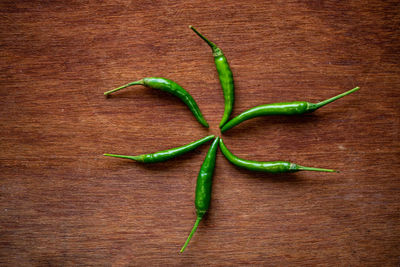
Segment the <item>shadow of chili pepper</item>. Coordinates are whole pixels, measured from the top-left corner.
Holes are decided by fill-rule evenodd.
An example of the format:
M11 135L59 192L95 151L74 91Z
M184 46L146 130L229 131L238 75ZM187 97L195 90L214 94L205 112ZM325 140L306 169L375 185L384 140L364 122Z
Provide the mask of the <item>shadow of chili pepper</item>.
M243 175L246 179L250 179L257 180L264 182L268 179L268 182L279 183L294 183L299 184L297 183L302 182L307 181L300 176L304 176L300 173L276 173L256 172L250 170L244 169L234 165L230 164L243 178Z

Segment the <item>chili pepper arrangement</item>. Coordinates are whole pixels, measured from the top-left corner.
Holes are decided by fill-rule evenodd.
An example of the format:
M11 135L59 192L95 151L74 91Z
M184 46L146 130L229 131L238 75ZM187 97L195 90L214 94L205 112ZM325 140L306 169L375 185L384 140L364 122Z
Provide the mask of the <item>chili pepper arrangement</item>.
M285 161L275 161L265 162L242 159L231 153L225 145L222 138L210 135L201 139L179 147L153 153L133 156L110 154L103 154L106 156L129 159L142 163L153 163L166 161L191 151L208 142L213 140L200 169L197 180L195 192L195 199L196 219L193 227L180 252L184 251L191 239L204 215L208 211L211 199L212 180L218 147L227 160L238 167L254 171L259 171L273 173L279 173L303 171L336 172L335 170L301 166L297 164ZM222 90L225 102L224 112L219 126L222 133L249 119L260 116L277 115L299 115L312 112L326 105L358 90L359 86L338 95L318 103L311 103L303 101L299 101L267 104L254 107L242 113L234 118L230 119L234 103L234 87L233 76L227 60L222 51L218 46L209 40L192 26L189 26L194 32L208 44L212 51ZM130 86L137 85L143 85L149 88L161 90L169 93L181 99L183 103L187 105L190 110L201 125L208 128L209 126L192 96L183 88L175 82L165 78L155 77L148 77L122 86L104 93L105 96Z

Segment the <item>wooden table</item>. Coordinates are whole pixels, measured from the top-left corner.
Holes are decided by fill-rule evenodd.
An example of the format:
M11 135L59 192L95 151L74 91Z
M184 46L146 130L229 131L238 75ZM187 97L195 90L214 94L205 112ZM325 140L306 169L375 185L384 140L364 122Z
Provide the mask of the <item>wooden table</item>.
M231 266L245 265L272 266L397 266L400 257L399 136L400 123L399 6L393 1L280 1L269 3L257 0L243 1L66 1L7 1L0 2L0 117L0 266L122 266L200 266L204 265ZM250 172L234 167L219 153L214 177L212 207L183 255L178 253L195 221L194 192L198 171L209 145L168 162L145 166L131 161L104 157L102 153L137 154L153 152L186 144L210 134L219 134L218 125L223 112L224 100L209 47L188 28L191 23L222 48L234 73L236 98L233 116L259 104L300 100L317 102L358 86L362 89L309 115L298 117L264 117L248 121L222 135L230 151L243 158L257 160L288 160L302 165L338 169L338 174L307 172L277 175ZM168 94L138 86L105 98L102 93L128 82L150 76L166 77L179 83L194 97L211 126L209 130L201 127L184 104Z

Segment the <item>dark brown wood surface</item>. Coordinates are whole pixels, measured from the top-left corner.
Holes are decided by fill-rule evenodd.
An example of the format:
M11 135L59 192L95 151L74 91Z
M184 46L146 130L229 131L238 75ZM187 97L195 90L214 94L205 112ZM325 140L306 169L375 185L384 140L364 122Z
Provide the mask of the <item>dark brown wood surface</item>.
M71 266L75 265L118 266L198 266L205 265L228 266L247 265L270 266L397 266L400 260L400 186L399 182L400 76L400 9L397 1L258 1L31 1L0 1L0 266ZM226 145L238 156L254 160L288 160L302 165L338 169L338 174L307 172L277 175L255 173L232 166L219 152L214 179L211 209L201 224L184 254L178 254L195 220L194 191L198 171L209 145L174 160L154 165L142 165L131 161L103 157L102 153L139 154L179 146L212 134L219 134L218 126L223 110L224 100L209 47L188 28L191 23L223 49L234 73L236 101L233 116L259 104L299 100L317 102L358 86L361 90L304 117L263 117L246 122L223 135ZM138 86L105 98L102 92L147 76L167 77L181 84L196 100L211 126L208 130L199 125L185 105L168 94Z

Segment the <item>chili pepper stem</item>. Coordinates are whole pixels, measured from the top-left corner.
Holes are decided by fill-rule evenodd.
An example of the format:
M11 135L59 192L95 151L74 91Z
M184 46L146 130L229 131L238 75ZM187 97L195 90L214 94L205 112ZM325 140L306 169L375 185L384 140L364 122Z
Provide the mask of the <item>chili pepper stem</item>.
M329 169L324 169L320 168L308 167L297 165L297 170L307 171L311 171L328 172L340 172L335 170Z
M127 87L134 85L144 85L144 81L143 80L139 80L139 81L132 82L124 85L120 87L113 89L104 93L104 95L108 95L112 93L120 90Z
M102 155L107 156L113 157L122 158L134 160L138 160L139 158L139 156L131 156L123 155L111 154L107 154L107 153Z
M185 243L182 248L181 247L180 253L184 252L185 249L189 243L193 235L197 229L198 226L202 218L202 216L198 216L192 229Z
M216 48L218 47L214 44L214 43L210 41L204 36L199 32L191 25L188 27L191 29L201 38L214 50Z
M359 87L356 87L348 91L333 97L315 104L311 104L309 108L309 111L313 111L322 107L345 96L350 94L360 89Z

